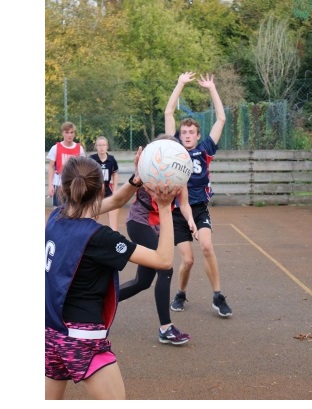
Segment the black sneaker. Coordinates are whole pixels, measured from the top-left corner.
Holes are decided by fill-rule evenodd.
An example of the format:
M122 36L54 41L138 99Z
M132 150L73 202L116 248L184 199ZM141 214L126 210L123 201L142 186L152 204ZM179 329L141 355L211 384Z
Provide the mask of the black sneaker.
M225 300L226 296L225 298L222 294L219 294L218 297L213 297L213 301L212 305L213 309L217 311L219 315L223 317L227 317L232 315L232 311L230 307L227 304Z
M179 331L174 325L171 325L163 334L159 328L159 341L162 343L170 343L174 345L181 345L186 343L190 340L190 336L188 334L184 334Z
M176 311L184 311L184 302L187 301L185 292L178 292L175 296L175 297L171 304L171 310Z

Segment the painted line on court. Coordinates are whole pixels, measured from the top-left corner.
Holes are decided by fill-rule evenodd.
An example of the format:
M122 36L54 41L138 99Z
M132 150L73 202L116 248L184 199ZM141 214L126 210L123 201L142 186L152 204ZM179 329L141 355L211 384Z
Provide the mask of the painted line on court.
M234 225L230 224L231 227L235 230L244 238L266 257L271 261L280 269L287 275L297 284L305 291L310 295L312 296L312 290L310 289L304 284L299 280L288 270L280 263L271 256L258 245L247 236Z

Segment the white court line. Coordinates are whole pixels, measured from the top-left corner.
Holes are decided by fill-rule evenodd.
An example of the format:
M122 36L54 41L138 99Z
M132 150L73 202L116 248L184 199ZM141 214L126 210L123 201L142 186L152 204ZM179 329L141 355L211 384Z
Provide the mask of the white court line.
M312 290L310 289L304 284L299 280L288 270L280 263L271 256L247 236L242 232L235 226L235 225L231 224L229 225L235 230L246 240L250 243L259 251L266 257L271 261L280 269L287 275L297 284L305 291L310 295L312 296Z

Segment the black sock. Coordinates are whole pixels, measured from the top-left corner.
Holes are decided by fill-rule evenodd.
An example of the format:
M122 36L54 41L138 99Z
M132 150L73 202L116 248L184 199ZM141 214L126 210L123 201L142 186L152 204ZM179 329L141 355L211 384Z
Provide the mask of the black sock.
M218 298L218 297L221 293L221 291L214 291L214 296L212 297L217 298Z

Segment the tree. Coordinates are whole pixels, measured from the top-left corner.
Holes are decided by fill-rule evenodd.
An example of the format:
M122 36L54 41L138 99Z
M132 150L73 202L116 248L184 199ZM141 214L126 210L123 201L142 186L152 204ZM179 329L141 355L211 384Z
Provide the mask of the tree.
M287 20L278 20L271 15L261 22L259 31L257 44L253 48L256 69L259 76L264 87L269 100L278 100L290 98L290 92L294 85L296 80L300 65L297 46L298 40L293 37L288 29L288 24Z
M118 24L115 28L114 37L128 71L129 83L129 93L134 104L132 108L135 113L146 119L142 129L147 143L155 137L156 123L157 118L161 118L163 127L163 114L167 100L178 77L182 71L194 71L201 73L211 70L215 66L220 51L209 31L202 33L184 20L179 18L174 7L166 2L157 0L124 0L123 8L118 17ZM198 87L189 87L188 91L191 98L196 94L197 102L203 101L204 97Z
M99 133L104 134L110 138L114 131L114 113L118 112L120 116L129 114L129 109L131 105L124 96L123 85L127 80L127 73L123 62L112 46L113 42L110 33L113 17L103 14L102 3L99 7L86 1L80 3L67 0L56 2L51 0L46 2L46 133L52 141L54 135L59 138L60 123L70 119L78 125L78 134L85 143L94 140ZM64 78L66 78L67 88L64 91ZM69 116L66 118L65 110Z

